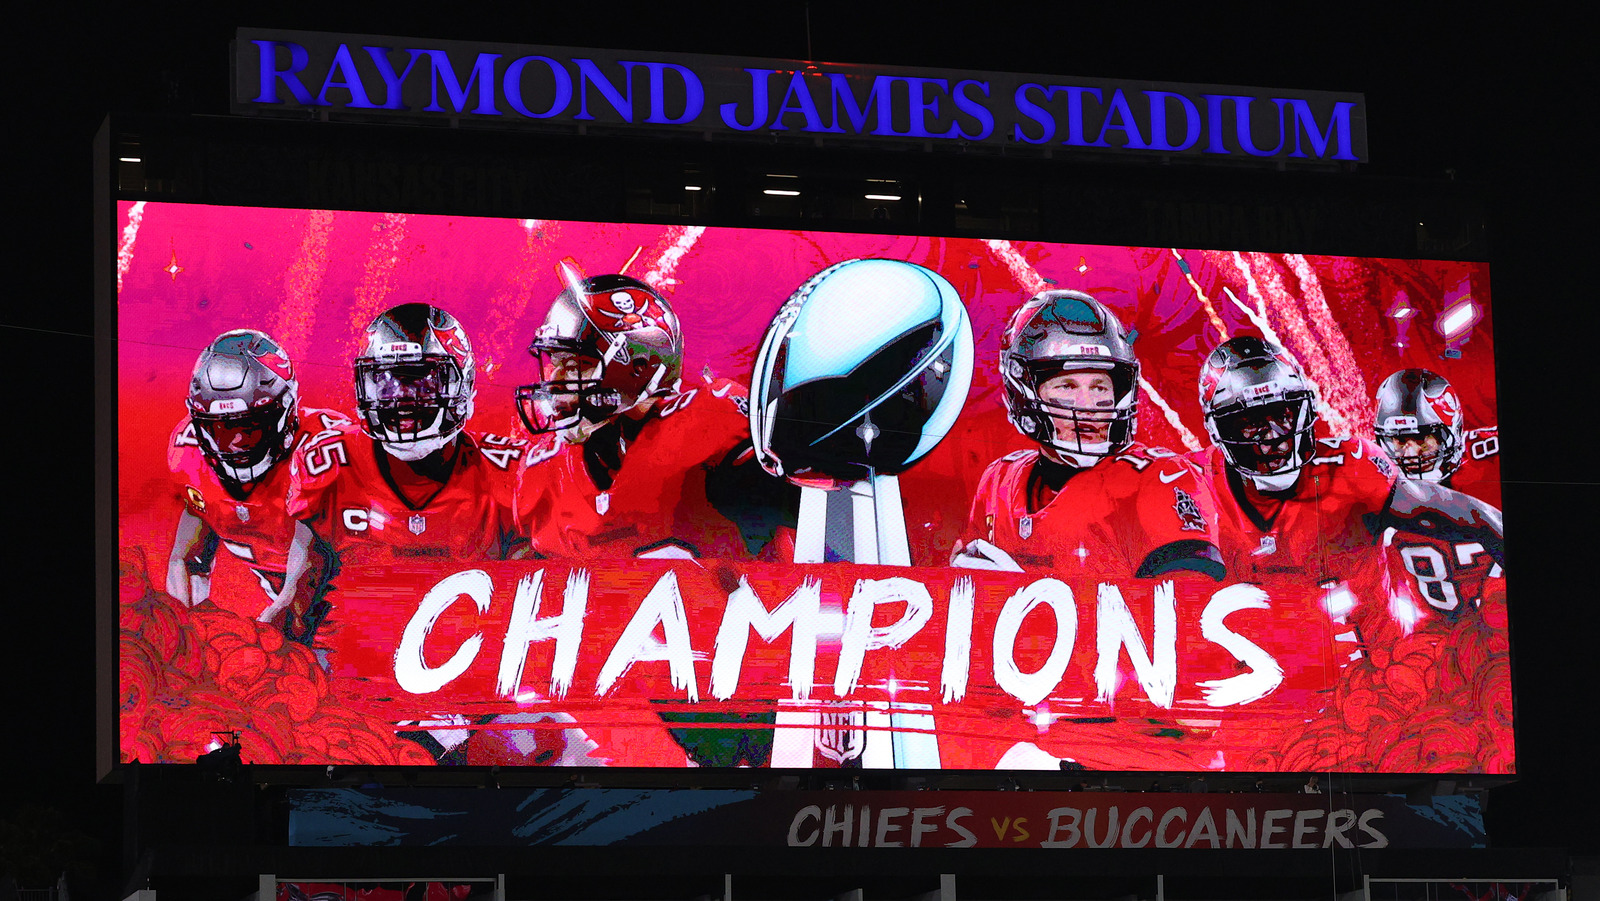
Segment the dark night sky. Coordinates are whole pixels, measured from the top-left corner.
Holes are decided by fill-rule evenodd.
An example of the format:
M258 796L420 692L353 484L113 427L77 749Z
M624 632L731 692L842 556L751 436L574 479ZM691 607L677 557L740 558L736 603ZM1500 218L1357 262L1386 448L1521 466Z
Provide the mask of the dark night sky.
M1456 178L1486 187L1491 202L1492 252L1508 525L1523 781L1495 796L1513 824L1501 835L1517 844L1600 846L1600 827L1577 823L1595 795L1570 788L1587 782L1597 705L1591 693L1600 672L1590 633L1596 599L1588 541L1600 518L1600 492L1593 474L1595 376L1584 363L1593 300L1579 284L1594 232L1585 202L1595 196L1577 100L1595 86L1576 22L1468 20L1459 4L1447 13L1392 5L1384 16L1357 16L1343 9L1274 11L1270 18L1208 12L1149 12L1125 4L979 3L962 12L941 4L830 2L810 3L810 56L819 60L1364 92L1372 161L1356 177ZM436 4L427 14L373 3L371 14L328 12L323 4L293 2L257 5L211 4L186 14L152 11L167 4L129 5L108 20L79 15L64 4L31 4L10 27L5 86L10 98L8 217L22 233L5 241L9 290L0 309L0 337L23 354L9 354L7 470L21 491L7 492L5 569L13 581L0 631L8 755L0 775L0 815L15 801L48 797L80 811L104 800L109 790L93 788L92 414L91 397L91 138L105 113L118 108L224 112L229 88L228 42L238 26L789 58L807 57L806 8L799 4Z

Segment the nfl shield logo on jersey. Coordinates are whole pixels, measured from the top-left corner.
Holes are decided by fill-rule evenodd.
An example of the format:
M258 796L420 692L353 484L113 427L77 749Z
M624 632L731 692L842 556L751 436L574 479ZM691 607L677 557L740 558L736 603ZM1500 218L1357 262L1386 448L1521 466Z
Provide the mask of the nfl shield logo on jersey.
M241 522L249 522L250 518L250 511L248 507L242 504L236 506L235 510L238 518Z
M1275 536L1271 535L1265 535L1261 537L1257 550L1252 552L1252 556L1266 556L1274 554L1277 550Z
M1033 521L1031 516L1025 516L1020 519L1018 526L1018 533L1021 538L1025 540L1031 537L1033 530Z
M414 535L420 535L425 531L427 526L426 517L419 513L409 516L408 523L408 529Z
M607 491L596 496L595 501L595 506L597 513L603 516L608 512L610 504L610 495Z

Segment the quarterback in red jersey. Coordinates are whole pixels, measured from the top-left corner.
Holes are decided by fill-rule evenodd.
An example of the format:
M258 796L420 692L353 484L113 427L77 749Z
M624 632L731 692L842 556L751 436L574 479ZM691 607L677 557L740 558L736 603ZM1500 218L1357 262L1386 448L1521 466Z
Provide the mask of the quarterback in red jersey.
M509 558L520 545L510 511L515 470L527 448L524 441L467 431L475 394L475 361L466 333L450 313L427 304L409 303L387 310L367 328L365 348L353 365L360 425L323 433L294 453L288 512L331 546L340 568L399 557L439 557L463 561Z
M1462 491L1498 508L1501 496L1498 428L1490 427L1464 431L1463 426L1463 404L1447 379L1426 369L1402 369L1388 376L1377 389L1374 431L1382 447L1405 477L1435 482Z
M1219 500L1224 554L1232 577L1248 581L1300 577L1310 597L1332 586L1349 585L1351 592L1328 591L1330 613L1341 622L1347 615L1389 617L1390 576L1382 571L1383 549L1442 542L1475 548L1465 561L1438 572L1427 569L1433 558L1425 552L1400 552L1413 577L1438 582L1464 576L1468 582L1482 582L1475 570L1501 560L1502 535L1498 510L1431 480L1402 478L1393 463L1370 441L1332 435L1316 414L1316 393L1297 363L1279 346L1254 336L1240 336L1223 343L1207 358L1200 376L1200 401L1213 447L1201 453Z
M560 557L644 557L749 558L765 551L792 520L789 488L756 466L749 435L747 391L721 378L692 389L682 386L682 332L666 299L645 283L619 274L582 278L567 270L569 286L557 296L530 347L542 380L517 389L518 413L531 434L546 436L525 461L518 485L517 514L531 537L535 554Z
M295 528L285 506L290 467L281 465L296 448L320 434L349 424L340 413L299 407L297 383L289 357L273 339L258 330L233 330L218 337L199 355L189 387L186 416L174 430L166 455L183 503L168 564L167 591L178 600L191 606L208 600L212 567L219 543L247 565L259 579L269 609L281 610L294 592L286 588L287 559ZM305 610L297 610L284 625L291 639L301 636L299 619ZM320 578L322 557L302 565L301 571Z
M1073 290L1048 290L1030 299L1014 314L1001 338L1001 369L1009 421L1039 447L1002 456L986 469L971 508L966 539L957 543L950 563L958 567L1045 572L1055 576L1092 578L1113 584L1135 578L1222 580L1225 574L1217 543L1215 504L1197 466L1170 451L1135 442L1140 369L1127 332L1114 314L1092 296ZM986 737L958 753L972 755L967 765L1008 769L1082 768L1081 759L1101 768L1202 769L1206 764L1176 724L1124 717L1063 721L1042 705L1012 711L981 727Z
M1113 579L1157 577L1186 570L1221 580L1225 572L1217 546L1215 504L1197 466L1170 451L1136 443L1138 362L1124 328L1114 314L1090 295L1068 290L1050 290L1031 299L1015 313L1002 336L1001 367L1009 418L1021 433L1040 445L996 460L986 469L971 508L966 540L955 548L952 565L978 568L1035 569Z

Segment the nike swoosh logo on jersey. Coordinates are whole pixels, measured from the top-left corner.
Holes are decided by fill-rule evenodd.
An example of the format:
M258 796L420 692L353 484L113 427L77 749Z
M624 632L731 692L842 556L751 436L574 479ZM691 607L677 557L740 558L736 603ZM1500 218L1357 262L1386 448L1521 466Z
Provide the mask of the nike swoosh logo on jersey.
M711 393L714 397L721 398L727 395L733 386L730 384L722 386L720 389L712 389Z
M1158 473L1158 478L1165 484L1170 484L1185 474L1183 469L1173 473L1166 473L1164 472Z

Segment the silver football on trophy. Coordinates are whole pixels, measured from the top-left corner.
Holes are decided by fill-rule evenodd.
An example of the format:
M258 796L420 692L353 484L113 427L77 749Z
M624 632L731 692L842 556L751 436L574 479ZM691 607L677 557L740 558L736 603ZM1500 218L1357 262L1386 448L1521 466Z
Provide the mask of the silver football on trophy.
M970 389L974 356L971 323L956 289L942 276L922 266L897 260L857 259L832 265L800 286L777 313L766 333L751 376L751 430L758 459L766 470L800 485L831 488L881 475L898 475L932 450L953 426Z

